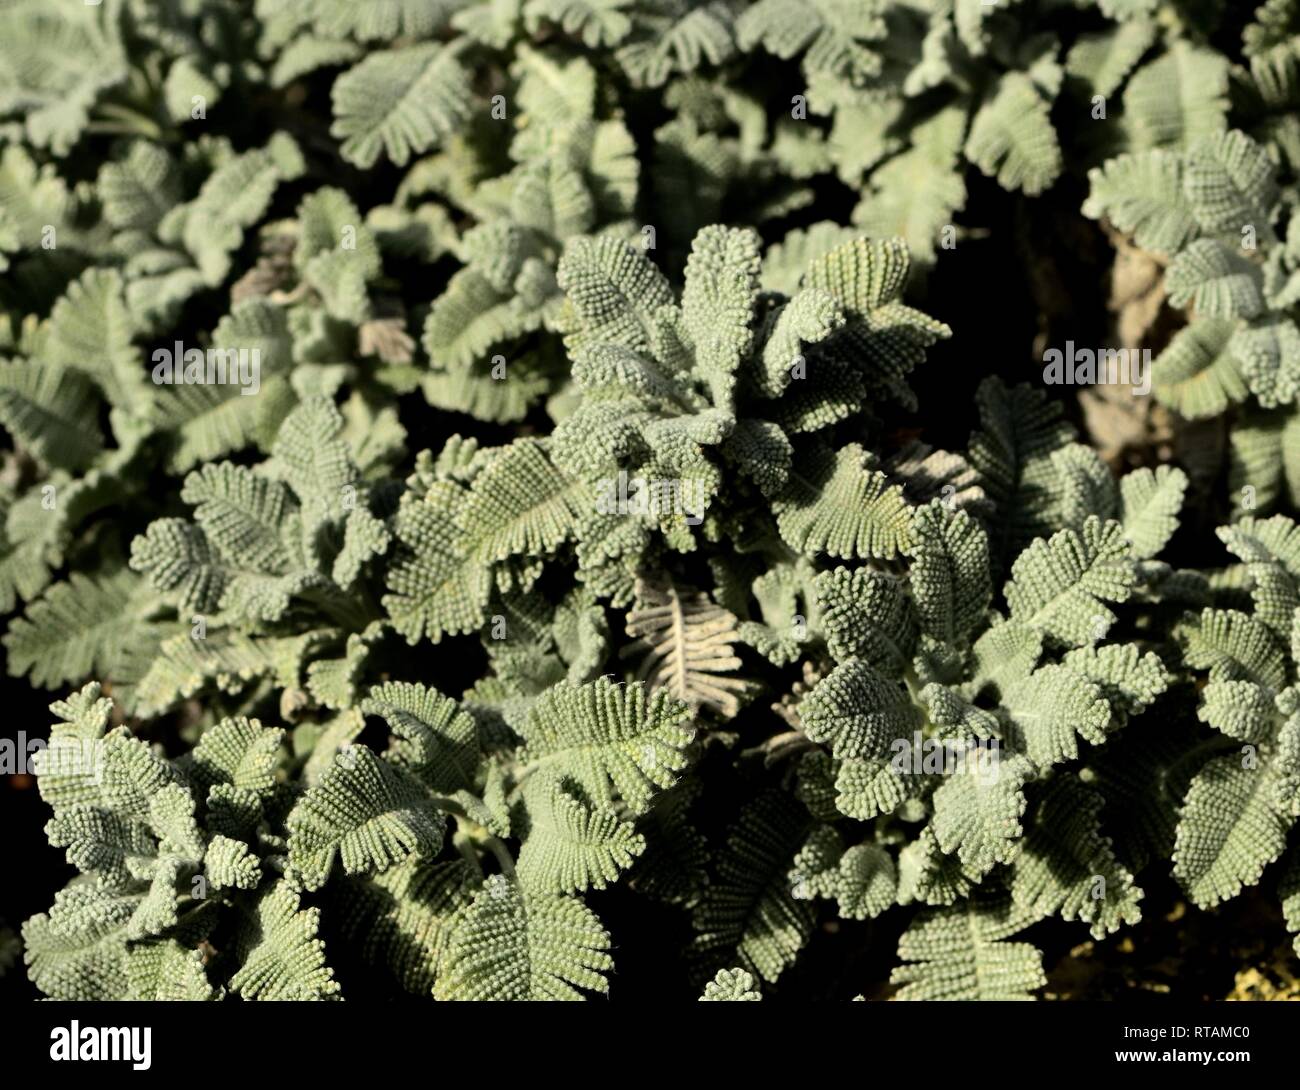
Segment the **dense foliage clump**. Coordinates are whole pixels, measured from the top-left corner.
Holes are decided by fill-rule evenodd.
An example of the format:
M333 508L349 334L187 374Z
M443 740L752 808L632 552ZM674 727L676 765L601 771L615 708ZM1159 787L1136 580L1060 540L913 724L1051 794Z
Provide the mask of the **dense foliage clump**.
M1005 999L1068 992L1053 961L1082 942L1106 953L1137 926L1176 937L1176 919L1252 896L1283 936L1300 930L1300 357L1300 2L1271 0L1254 10L1168 0L631 0L180 0L0 1L0 422L11 441L0 470L0 596L8 670L23 707L55 703L27 732L49 736L32 763L52 845L77 872L44 911L0 929L0 974L20 960L40 995L65 999L583 998L590 997Z

